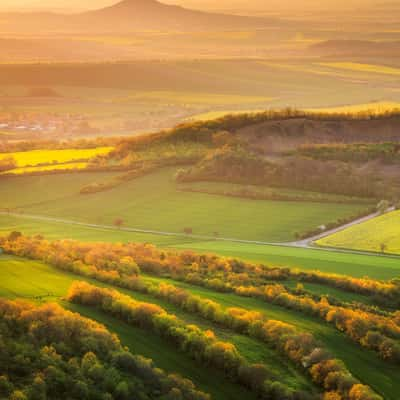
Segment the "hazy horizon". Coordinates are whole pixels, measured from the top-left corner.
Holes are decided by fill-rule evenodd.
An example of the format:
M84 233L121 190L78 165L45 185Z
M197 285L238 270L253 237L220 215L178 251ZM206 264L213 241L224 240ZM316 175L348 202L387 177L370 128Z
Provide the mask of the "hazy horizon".
M250 3L244 0L222 0L218 2L218 6L214 1L208 0L161 0L160 2L167 4L174 4L189 8L208 10L248 10L248 12L260 11L265 12L271 12L297 10L300 8L306 11L315 10L330 10L334 11L343 8L363 7L374 4L384 4L385 2L377 0L369 0L365 1L359 0L345 0L321 2L316 0L271 0L267 2L260 0L254 0ZM84 10L101 8L115 4L120 0L86 0L84 6L80 0L3 0L0 5L0 11L4 12L11 11L54 11L77 12Z

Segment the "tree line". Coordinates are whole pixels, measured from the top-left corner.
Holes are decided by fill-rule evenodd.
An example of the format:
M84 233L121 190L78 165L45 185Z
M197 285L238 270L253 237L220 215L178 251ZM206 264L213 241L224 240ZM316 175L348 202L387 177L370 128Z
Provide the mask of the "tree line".
M19 236L13 240L2 240L0 243L7 252L43 260L59 268L67 270L121 287L134 288L140 271L167 277L225 292L232 292L241 296L253 297L319 318L330 323L360 345L375 351L384 359L396 363L400 363L400 313L389 314L388 316L366 311L352 306L348 307L331 304L326 297L315 299L311 296L289 292L282 284L264 284L263 279L280 277L281 271L277 269L270 270L236 260L228 260L214 256L197 255L191 252L177 253L160 252L153 246L130 244L87 244L71 241L63 241L49 242L42 239L32 239ZM244 272L247 266L248 271L252 269L254 277ZM285 272L290 277L290 270Z
M233 330L241 334L245 334L262 341L276 349L297 366L311 376L313 382L321 386L324 390L324 398L330 398L335 394L338 399L357 398L354 394L360 387L360 382L355 379L340 360L336 359L309 333L300 332L293 326L285 322L274 320L268 320L262 313L237 307L224 309L221 305L213 301L193 294L181 288L165 283L156 284L143 282L145 281L138 279L130 287L130 289L155 296L183 309L188 312L197 314L206 319ZM362 390L366 399L378 399L371 389L365 386ZM331 380L331 375L334 371L336 377L334 381Z
M55 265L72 265L76 261L80 261L87 265L86 270L97 273L101 270L106 273L117 270L118 276L129 278L130 274L136 275L140 272L140 268L147 272L159 275L176 277L184 272L189 274L190 279L194 282L198 279L207 279L212 287L219 290L229 290L229 284L240 283L244 285L255 283L259 284L266 281L275 281L282 282L293 279L302 282L315 283L332 287L345 291L371 296L374 301L378 301L387 307L400 308L400 281L395 279L391 281L381 281L366 277L360 278L323 272L316 270L310 271L270 266L212 254L204 254L191 251L181 251L165 250L148 243L87 243L70 240L49 241L40 235L29 237L16 231L4 236L0 236L0 245L4 250L14 254L42 260ZM127 260L130 268L125 269ZM126 260L121 265L121 259Z
M366 162L374 160L379 160L385 163L396 163L400 161L400 143L390 142L385 143L367 143L345 144L340 144L336 143L320 145L305 145L300 147L295 153L321 160L339 160L349 162Z
M136 301L132 297L124 295L115 290L97 287L85 282L75 282L68 291L67 300L78 304L96 307L130 324L156 333L172 343L181 351L186 353L197 362L209 367L213 367L222 371L228 378L245 386L256 393L260 399L271 400L307 400L316 398L299 391L294 392L282 385L267 367L263 364L251 364L241 355L233 344L219 340L211 330L203 330L192 324L188 325L173 314L168 313L158 305Z
M289 157L281 157L279 161L269 161L263 156L249 150L244 143L227 145L211 151L198 163L188 168L180 170L176 177L177 181L182 183L204 181L217 181L242 184L264 185L279 188L287 188L333 194L375 199L380 198L382 192L391 198L397 198L399 190L396 186L388 188L389 180L376 172L366 171L361 171L350 163L338 160L322 160L303 157L299 154Z

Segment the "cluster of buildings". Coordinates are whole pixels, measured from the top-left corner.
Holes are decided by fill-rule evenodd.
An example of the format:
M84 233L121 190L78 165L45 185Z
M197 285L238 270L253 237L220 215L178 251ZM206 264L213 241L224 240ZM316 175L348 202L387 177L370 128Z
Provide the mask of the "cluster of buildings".
M47 132L56 131L58 127L57 126L56 124L43 125L38 123L20 123L22 122L14 123L3 122L1 123L0 124L0 130L10 131L25 132L29 131L36 132Z
M10 116L2 118L0 117L0 131L4 134L10 134L24 137L28 135L33 136L52 135L56 133L60 135L81 134L89 134L93 133L88 121L84 116L57 116L53 115L50 117L42 115L33 116Z

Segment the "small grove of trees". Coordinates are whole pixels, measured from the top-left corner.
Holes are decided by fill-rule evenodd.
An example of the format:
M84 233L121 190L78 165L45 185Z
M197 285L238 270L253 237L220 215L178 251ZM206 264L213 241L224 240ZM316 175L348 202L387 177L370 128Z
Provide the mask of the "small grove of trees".
M19 400L72 399L87 400L91 399L118 400L127 400L133 398L161 400L170 399L209 400L209 396L195 388L192 382L177 375L168 375L163 371L155 367L152 361L131 353L121 346L118 338L106 330L104 326L63 309L59 305L49 304L38 307L21 301L15 302L0 299L0 398Z
M265 185L270 187L285 188L290 187L294 189L305 190L322 193L326 193L375 199L379 197L384 190L391 197L395 197L398 191L387 182L383 183L381 177L376 174L366 173L355 168L352 164L334 160L324 161L296 156L285 158L279 162L269 161L248 149L245 145L241 144L214 149L198 163L184 170L179 171L176 177L178 182L212 181L244 184ZM318 176L313 172L319 171Z

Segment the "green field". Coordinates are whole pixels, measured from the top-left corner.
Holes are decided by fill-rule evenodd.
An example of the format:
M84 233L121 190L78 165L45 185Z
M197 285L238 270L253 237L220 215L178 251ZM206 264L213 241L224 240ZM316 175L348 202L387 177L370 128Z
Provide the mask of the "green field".
M321 246L335 247L340 248L377 252L384 252L390 254L400 254L400 211L394 211L357 225L351 227L319 240L316 243Z
M322 225L357 213L364 209L366 205L300 202L264 201L253 200L179 191L179 186L174 179L175 169L168 169L125 183L109 191L88 195L79 195L80 188L88 184L107 180L107 174L85 173L72 175L42 176L36 179L25 177L9 178L3 181L0 187L0 196L2 200L2 207L18 210L28 214L49 216L102 225L111 225L116 218L123 218L125 226L141 229L182 233L185 227L191 227L194 234L213 236L217 233L221 237L250 240L277 242L293 240L296 232L304 232Z
M239 396L253 397L247 391L228 383L226 387L218 387L217 379L224 379L217 370L214 378L208 379L206 373L184 355L175 350L156 335L125 324L95 310L67 303L62 300L72 282L83 278L69 273L61 272L43 263L3 255L0 259L0 297L14 298L21 298L31 301L57 301L66 307L105 324L109 329L117 333L125 344L129 346L132 351L151 358L161 367L171 372L176 371L191 378L200 386L204 386L212 393L216 394L215 398L240 398ZM178 308L150 296L118 289L126 294L131 295L136 299L141 301L159 304L169 312L176 315L187 323L193 323L204 329L212 329L220 339L233 343L249 362L266 364L277 377L290 387L314 391L313 386L292 366L288 365L280 355L260 342L249 337L231 332L194 315L182 311ZM89 282L101 286L109 286L84 278ZM37 296L45 296L39 300Z
M372 204L370 199L354 197L329 193L322 193L310 191L285 188L279 188L257 185L248 185L236 183L224 182L213 182L195 181L197 182L184 183L180 185L180 190L226 195L236 194L240 197L246 198L246 193L252 195L271 197L276 196L284 196L285 200L290 199L294 201L300 199L302 201L335 203Z
M287 266L307 270L319 270L325 272L334 273L358 277L368 276L374 279L387 280L400 277L400 266L398 258L386 257L374 255L351 254L315 249L291 248L291 247L215 241L202 241L187 237L176 237L120 231L116 229L112 230L79 226L53 222L32 220L23 216L16 217L4 215L0 215L0 233L5 234L14 230L21 231L28 235L33 235L39 233L50 239L59 239L68 238L82 241L141 242L153 243L161 247L170 247L183 250L190 249L200 252L210 252L230 257L234 257L257 262L261 262L267 265Z
M316 319L255 299L245 298L232 294L223 294L185 284L174 282L174 284L182 286L191 292L218 302L225 307L239 307L261 311L269 318L286 321L297 326L303 330L311 332L329 348L332 353L343 360L353 375L371 386L388 400L397 400L396 394L400 389L400 384L397 378L398 370L378 358L376 354L360 348L332 327ZM204 390L208 389L217 398L248 398L248 394L231 384L221 385L218 374L213 373L213 377L207 376L201 368L189 367L187 358L179 353L172 355L173 349L160 340L139 330L130 327L111 318L106 317L101 313L83 308L77 311L107 324L112 330L121 335L123 342L133 347L133 350L153 358L157 364L170 371L175 370L189 377ZM36 296L51 295L42 300L60 300L73 280L83 279L72 274L61 272L42 263L3 255L0 259L0 295L11 298L21 297L31 299ZM276 372L281 374L284 381L293 385L308 385L295 370L285 368L279 357L264 345L259 346L257 341L221 329L200 318L194 317L150 296L138 295L134 293L135 298L158 303L172 312L176 313L187 322L191 322L216 330L217 334L234 342L240 351L250 360L270 363ZM155 281L160 280L152 277L144 277L148 280ZM124 290L125 294L133 294Z

